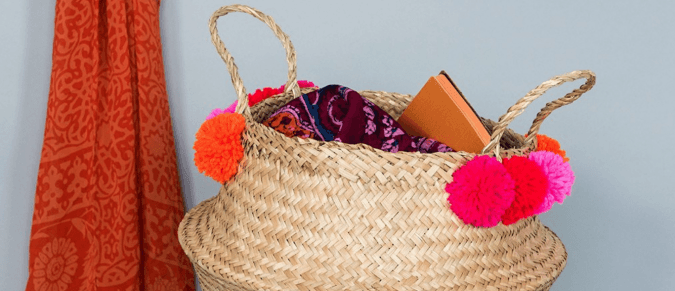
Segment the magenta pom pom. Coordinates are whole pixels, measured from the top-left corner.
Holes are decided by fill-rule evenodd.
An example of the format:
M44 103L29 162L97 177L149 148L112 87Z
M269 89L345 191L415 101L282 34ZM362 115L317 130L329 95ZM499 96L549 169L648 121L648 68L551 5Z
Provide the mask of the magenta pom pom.
M235 100L228 108L224 109L224 113L234 113L238 104L238 100Z
M209 120L217 116L217 115L225 113L222 109L218 108L215 108L206 118L206 120Z
M560 155L546 151L537 151L530 153L529 160L534 161L541 169L547 178L548 182L547 194L544 201L536 211L537 214L545 212L549 210L554 202L562 203L565 198L570 195L572 185L573 185L575 178L574 174L568 162L565 162Z
M314 83L310 81L304 80L299 80L297 82L300 88L309 88L316 87ZM285 84L283 84L277 89L281 92L283 92L285 88Z
M224 110L219 108L214 109L206 118L206 120L209 120L217 116L218 115L225 113L234 113L235 110L238 102L235 99L235 102L225 109Z
M500 221L507 208L509 208L515 197L514 182L502 164L495 159L488 156L478 156L461 167L453 173L453 181L446 185L445 191L450 194L448 200L451 205L450 207L455 214L467 224L482 227L492 227L497 225Z

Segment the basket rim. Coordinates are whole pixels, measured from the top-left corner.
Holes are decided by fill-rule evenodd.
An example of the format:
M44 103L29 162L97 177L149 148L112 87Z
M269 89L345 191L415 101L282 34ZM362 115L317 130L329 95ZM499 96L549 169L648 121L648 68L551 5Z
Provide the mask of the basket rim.
M385 151L362 143L354 144L350 144L337 141L321 141L310 138L304 139L296 136L292 137L288 137L281 133L263 124L252 117L251 120L246 119L247 126L247 130L253 130L260 131L289 143L293 146L308 148L333 147L338 147L351 152L370 152L389 159L396 158L397 155L405 155L416 158L421 158L428 157L464 159L470 160L478 156L486 156L495 157L494 152L482 153L474 153L463 151L439 152L429 153L399 151L394 153ZM292 97L297 98L292 92L282 92L261 101L250 107L252 114L259 111L275 99ZM523 143L521 146L516 148L502 149L499 156L526 156L531 149ZM391 95L395 95L412 99L412 95L385 91L361 90L357 93L374 103L368 95L376 94ZM302 88L302 94L306 94L318 90L315 88ZM524 137L511 129L507 128L514 134ZM244 131L244 139L248 138ZM397 122L399 118L394 118ZM490 119L485 119L495 122Z

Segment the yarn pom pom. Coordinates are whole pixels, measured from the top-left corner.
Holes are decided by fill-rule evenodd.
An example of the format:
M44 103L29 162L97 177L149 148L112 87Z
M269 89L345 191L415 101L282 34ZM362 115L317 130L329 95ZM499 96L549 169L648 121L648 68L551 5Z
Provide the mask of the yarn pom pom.
M555 153L562 157L564 162L568 162L569 158L566 155L566 151L562 150L559 142L555 139L542 134L537 134L537 151L546 151Z
M194 160L199 172L211 177L217 181L223 183L235 175L237 170L239 161L243 158L243 147L241 143L241 134L245 127L245 120L242 115L234 113L228 113L224 114L220 114L204 122L199 129L196 135L196 140L194 145L195 153Z
M548 182L547 178L537 164L525 157L518 156L514 156L503 160L503 165L511 176L515 183L515 197L514 201L504 214L502 218L504 224L509 225L514 223L521 219L534 215L536 210L540 207L547 193Z
M268 87L262 89L258 89L252 94L248 94L249 100L249 106L253 106L259 102L275 95L283 93L285 89L285 84L278 88L274 88ZM301 81L297 81L300 88L308 88L315 87L314 83L309 81L303 80L299 80Z
M227 108L223 110L224 112L222 113L234 113L236 109L237 103L238 105L238 100L234 100L236 101Z
M283 93L283 89L267 87L262 89L257 89L253 94L249 94L248 97L249 102L249 106L252 106L258 103L263 100L278 94Z
M300 88L307 88L316 87L314 83L310 81L305 80L302 80L298 81Z
M573 185L575 178L574 174L568 162L564 162L562 157L554 153L546 151L538 151L530 153L529 158L537 164L547 178L548 184L547 193L542 204L534 213L539 214L549 210L554 202L562 203L565 198L570 195L572 185Z
M309 88L316 87L314 83L306 80L302 80L298 81L299 88ZM283 92L285 88L285 84L283 85L281 85L279 89L282 93Z
M216 117L216 116L221 114L226 113L229 108L228 106L228 109L223 110L219 108L214 109L206 118L206 120L212 119L212 118ZM236 100L235 103L233 104L236 108ZM231 105L230 107L232 107Z
M514 200L515 195L514 188L514 183L504 166L495 159L488 156L479 156L470 161L457 170L453 174L453 181L446 185L445 191L450 194L448 198L452 211L465 223L480 227L492 227L498 224L506 210L511 205Z
M208 120L215 117L216 116L225 113L234 113L236 109L238 102L236 99L235 102L225 109L224 110L219 108L214 109L207 117L206 120Z
M283 93L285 89L285 84L278 88L274 88L268 87L262 89L258 89L252 94L248 94L249 100L249 106L253 106L259 102L275 95ZM309 81L303 80L297 81L300 88L308 88L315 87L314 83Z

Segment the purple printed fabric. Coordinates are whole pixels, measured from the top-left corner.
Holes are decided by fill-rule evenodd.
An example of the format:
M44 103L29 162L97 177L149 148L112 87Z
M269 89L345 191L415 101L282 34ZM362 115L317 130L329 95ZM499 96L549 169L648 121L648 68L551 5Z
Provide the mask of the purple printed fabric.
M329 85L313 92L306 94L292 100L272 114L263 124L271 127L289 137L297 136L303 138L311 138L323 141L337 141L352 144L363 143L382 150L394 153L399 151L429 153L438 152L449 152L453 150L449 147L435 140L423 137L411 136L405 133L400 125L387 113L355 91L339 85Z

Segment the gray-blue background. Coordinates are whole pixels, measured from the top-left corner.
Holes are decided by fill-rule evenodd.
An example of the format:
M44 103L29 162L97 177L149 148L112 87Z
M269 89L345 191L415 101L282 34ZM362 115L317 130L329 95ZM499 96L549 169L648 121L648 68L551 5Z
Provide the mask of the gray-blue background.
M297 48L299 77L323 85L338 83L360 90L371 89L415 94L429 77L442 69L447 70L481 115L495 119L532 88L551 77L574 70L589 69L598 73L597 86L578 101L551 114L540 131L559 139L569 156L577 177L571 197L541 218L562 239L569 253L567 266L552 290L675 290L675 196L672 189L674 155L672 151L675 102L672 97L675 74L675 1L489 1L371 1L286 1L243 1L274 17ZM53 31L54 0L0 1L0 242L0 284L3 290L23 290L28 268L27 252L37 168L39 161L48 92ZM184 194L188 209L216 193L219 185L197 172L192 162L194 134L211 109L228 105L236 99L226 69L211 44L206 21L215 9L230 2L219 0L186 1L164 0L160 11L166 74ZM286 68L282 47L266 26L248 15L234 14L220 19L221 34L236 60L248 90L266 86L279 86L285 82ZM518 132L525 133L536 113L544 104L581 85L580 81L550 91L511 125Z

